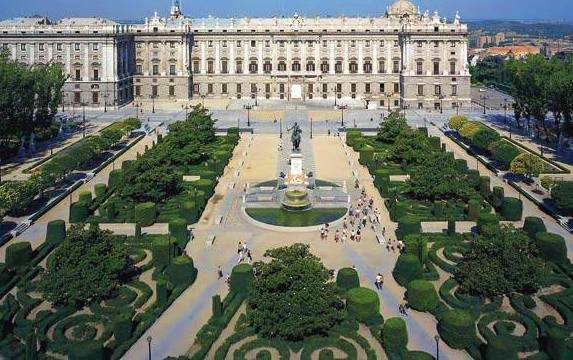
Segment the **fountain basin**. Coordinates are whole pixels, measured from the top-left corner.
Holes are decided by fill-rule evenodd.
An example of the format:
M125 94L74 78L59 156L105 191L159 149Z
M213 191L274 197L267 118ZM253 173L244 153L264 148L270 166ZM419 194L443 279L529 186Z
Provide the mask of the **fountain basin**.
M285 191L283 199L281 203L283 209L290 211L304 211L310 209L312 206L309 196L308 192L304 189L289 189Z

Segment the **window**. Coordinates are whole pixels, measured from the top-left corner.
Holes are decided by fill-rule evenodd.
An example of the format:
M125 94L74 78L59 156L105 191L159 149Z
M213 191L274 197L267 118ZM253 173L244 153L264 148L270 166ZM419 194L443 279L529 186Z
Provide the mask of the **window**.
M340 94L342 93L342 84L338 83L336 85L336 92L340 98Z
M314 42L312 41L308 41L308 46L309 48L313 48L314 44Z
M385 85L384 83L380 83L379 86L379 92L381 93L385 93Z
M314 62L311 61L307 63L306 67L306 71L309 72L314 72L315 70L315 66Z
M258 70L258 65L256 61L251 61L249 65L249 73L252 74L256 74Z
M337 40L337 46L339 49L342 45L342 44L341 40Z
M457 94L458 86L455 84L453 84L452 87L452 96L457 96Z
M211 40L208 41L208 46L209 48L213 47L213 41Z
M278 71L284 72L285 70L286 72L286 63L284 61L280 61L278 65Z
M79 104L81 101L81 93L79 92L75 92L74 95L74 103Z
M200 90L200 84L194 84L193 87L193 93L195 94L199 94Z
M222 47L225 48L227 47L227 40L223 40L222 43Z
M370 94L371 90L371 85L370 83L366 83L365 86L365 92L366 94Z
M159 75L159 66L158 64L154 64L152 67L152 75Z
M357 73L358 71L358 65L355 61L351 61L349 65L349 69L350 73Z
M419 96L423 96L424 94L424 85L418 85L417 88L417 95Z
M227 60L222 60L221 63L221 73L226 74L228 73L228 64Z
M436 60L433 64L433 75L439 75L440 73L440 63L437 61Z
M365 47L368 48L370 47L370 42L371 44L370 40L366 40L365 43Z
M159 43L157 42L153 42L152 45L153 48L159 48Z
M329 71L329 63L327 61L323 61L321 64L321 72L324 73L328 73Z
M351 86L351 97L354 98L355 98L357 89L357 85L354 83L352 83Z
M252 48L256 47L256 41L255 40L251 40L250 45Z
M176 75L176 65L174 64L170 64L170 75Z
M384 47L384 42L385 44L384 40L381 40L380 43L380 47Z
M213 94L214 90L213 92L213 84L209 83L207 86L207 93L209 94Z
M379 60L378 74L379 73L384 73L386 72L385 67L385 61L383 60Z
M267 40L265 42L265 47L268 48L270 47L270 42L271 41Z
M152 97L155 98L158 96L158 86L156 85L152 85Z
M141 87L142 86L139 85L135 86L135 96L139 97L140 95L141 97Z
M228 92L228 90L227 83L223 83L221 89L222 94L227 94Z
M242 92L242 86L239 82L239 84L236 84L236 92L237 94L241 94Z
M455 41L451 41L450 46L455 48L456 46L456 42Z
M265 86L265 91L267 94L271 92L271 85L268 83L266 83Z
M81 81L81 70L79 69L75 69L75 81Z
M322 44L323 48L327 48L328 43L327 40L323 40Z
M45 44L42 43L38 44L38 47L39 51L44 51L45 49L44 45Z
M423 47L423 42L421 41L417 41L417 45L419 48Z
M439 41L434 41L434 47L437 48L439 47Z
M265 61L265 63L263 65L263 69L264 73L268 74L272 72L272 63L269 61Z
M455 75L456 73L456 63L455 61L451 61L450 64L450 75Z
M285 42L286 41L283 40L279 41L279 46L282 48L284 48L285 44Z
M296 41L293 41L294 48L298 48L299 46L299 42L295 40Z
M55 45L57 46L56 47L57 51L62 51L62 45L63 44L59 43Z
M175 48L176 47L176 43L175 42L171 42L169 43L170 47L171 48Z
M356 47L356 41L355 40L351 40L351 47L354 48Z
M207 73L209 74L213 74L214 72L214 61L212 60L208 60L207 65Z
M200 72L200 62L198 60L194 60L193 63L193 73L195 74L199 74Z
M74 45L75 51L80 51L80 45L79 43L75 43Z
M399 71L400 64L399 60L394 60L393 63L393 73L399 73L400 69Z
M258 93L258 89L257 84L253 83L250 84L251 92L252 94L256 94Z
M26 44L21 44L20 47L21 51L26 51Z
M440 94L441 96L441 85L435 85L435 90L434 94L439 96Z
M372 65L370 61L366 61L363 66L363 71L368 74L372 73Z
M308 86L308 95L309 99L312 99L314 91L314 85L311 83L309 83Z
M169 88L169 96L175 96L175 86L170 85Z
M394 47L398 47L399 45L399 44L398 40L395 40L394 43Z
M237 47L240 47L238 48L242 47L242 41L237 41ZM241 85L239 84L238 84L239 86Z
M92 95L92 103L97 104L99 103L99 93L97 92L93 92Z
M141 64L137 64L136 67L136 74L140 75L144 72L142 70L142 66Z
M337 61L335 65L335 73L339 74L343 72L343 66L342 61Z
M95 43L93 43L92 46L92 50L94 51L98 51L99 49L99 44Z
M400 92L400 88L399 83L395 82L397 83L394 83L394 93L398 93Z
M423 63L422 61L419 61L416 63L417 69L416 71L417 75L423 75Z
M323 93L327 93L328 91L328 84L324 83L322 85L322 91Z
M279 86L279 91L281 95L284 94L285 90L285 84L283 83L282 82Z
M99 77L99 71L98 69L94 69L93 72L93 79L94 81L98 81L100 80Z

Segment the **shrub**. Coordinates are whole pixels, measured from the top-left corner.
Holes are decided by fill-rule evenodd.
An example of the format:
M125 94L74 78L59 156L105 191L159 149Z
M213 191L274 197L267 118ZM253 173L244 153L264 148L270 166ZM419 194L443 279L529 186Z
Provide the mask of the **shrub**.
M566 182L559 182L552 188L551 192L551 196L556 203L558 207L564 210L569 212L573 210L573 181L568 181Z
M194 267L193 260L186 256L179 256L172 259L171 264L166 268L165 273L169 281L176 287L188 285L195 281L197 271Z
M415 217L405 216L398 220L398 227L396 231L396 237L400 240L404 239L408 235L413 234L417 234L421 233L421 222Z
M491 145L496 142L500 140L500 135L494 130L483 126L471 136L470 140L473 145L482 151L488 151Z
M121 169L115 169L110 172L108 179L108 187L111 189L115 189L121 185L123 180L123 173Z
M523 205L521 200L516 198L506 197L502 200L501 210L501 214L504 219L508 221L519 221L522 217Z
M492 202L493 207L497 209L501 207L503 200L505 197L504 189L505 188L496 186L497 187L493 187Z
M464 310L454 309L446 312L439 321L438 326L438 331L442 339L451 347L455 349L464 349L466 348L476 341L476 332L474 320L470 313Z
M540 183L542 187L549 191L553 190L552 189L555 185L555 180L550 176L545 175L540 178Z
M470 199L468 203L468 220L471 221L475 221L479 218L481 209L481 201L478 199Z
M489 150L493 155L495 160L501 164L506 170L511 163L521 152L516 146L505 140L501 139L491 144Z
M393 271L393 277L401 286L405 286L412 281L418 279L422 278L422 267L416 255L408 254L403 254L399 256Z
M367 165L373 160L374 148L371 147L373 146L367 145L361 148L359 152L359 163L362 165Z
M46 238L46 242L52 244L58 244L62 242L65 238L66 232L66 228L64 220L54 220L47 223Z
M339 286L346 291L360 286L358 274L356 270L352 268L343 268L338 271L336 281L338 286Z
M346 144L352 148L357 141L359 139L362 137L362 133L360 131L356 130L351 130L346 133Z
M375 185L378 189L380 191L381 195L385 197L388 196L389 189L390 183L390 178L386 171L382 170L377 170L374 172L375 182L374 180Z
M260 350L256 355L256 360L272 360L272 356L269 350Z
M394 353L399 352L405 349L408 343L408 336L407 327L405 322L402 318L398 317L394 317L389 319L385 321L382 331L382 343L384 347L387 352Z
M406 252L415 255L418 259L420 264L425 264L428 256L428 240L426 236L420 235L410 235L405 238Z
M223 312L223 308L220 295L214 295L212 298L212 309L213 317L215 317L216 318L221 316Z
M475 133L477 133L483 126L482 124L478 122L470 121L463 125L459 131L460 135L465 138L467 139L471 139Z
M242 294L247 294L249 290L252 281L253 275L253 270L251 265L247 264L239 264L232 269L230 280L230 287L231 291Z
M187 228L187 222L183 219L177 218L170 221L168 225L169 233L174 237L176 242L179 246L184 247L187 243L189 239L189 231Z
M135 225L134 234L135 238L139 240L140 239L141 239L142 234L141 225L136 223Z
M155 223L156 217L156 207L155 203L147 202L136 205L135 210L135 221L144 227L149 226Z
M191 224L197 222L198 218L199 208L196 202L192 201L186 201L182 203L180 211L180 216L187 221L187 223Z
M516 346L512 339L505 337L493 337L488 340L486 348L485 357L486 360L496 360L500 359L507 360L518 360L517 350Z
M88 206L91 205L93 199L92 198L92 194L90 191L86 190L85 191L81 191L79 194L79 198L78 202L87 204Z
M433 356L425 352L419 351L408 351L405 356L403 360L434 360Z
M456 231L456 221L453 219L449 219L448 222L447 234L448 236L452 236L455 235Z
M467 161L464 159L456 159L455 162L455 167L458 171L462 172L466 172L468 169Z
M466 175L467 175L466 180L468 184L468 186L474 189L478 189L480 184L480 176L481 178L479 171L474 169L469 169L471 170L467 170Z
M165 280L161 279L156 282L157 305L158 304L159 306L163 306L167 304L168 296L168 292L167 283Z
M119 314L114 320L113 325L113 333L116 340L121 343L128 341L131 338L133 330L133 323L132 319L133 315L130 311L123 313Z
M5 256L5 263L8 269L13 269L14 267L27 265L33 258L33 253L31 245L29 242L17 242L7 246Z
M85 203L81 202L75 202L70 206L69 217L69 222L72 223L80 223L85 222L89 215L89 205Z
M528 309L533 309L537 306L535 301L531 296L527 295L522 297L524 306Z
M407 286L407 291L408 305L412 308L416 310L424 312L433 310L438 306L439 300L438 295L435 289L433 284L425 280L420 279L410 282Z
M523 231L524 231L528 234L530 238L535 239L535 235L538 233L547 232L546 227L542 219L537 217L526 217L524 221Z
M494 225L499 225L499 221L498 216L492 213L482 213L479 217L477 221L477 225L479 232L483 232L484 227Z
M328 349L322 349L319 354L319 360L335 360L334 354L332 350Z
M458 115L454 115L449 118L448 123L449 128L458 131L466 124L468 123L468 118L465 116Z
M202 191L205 193L205 198L210 198L213 193L214 186L214 182L213 180L205 179L201 179L191 183L197 190Z
M488 195L491 191L490 182L490 178L487 176L481 176L480 179L480 193L484 195Z
M72 344L68 348L68 358L71 360L104 360L104 348L102 343L98 341L93 341L91 340Z
M348 313L359 321L368 323L369 322L380 317L380 310L379 312L380 301L377 293L371 289L360 287L354 288L348 291L346 304Z
M106 194L107 190L107 185L103 183L99 183L94 185L94 192L96 199L101 199Z
M435 201L432 206L432 213L435 217L439 218L443 217L444 209L444 203L441 201Z
M105 209L105 213L108 220L114 220L117 214L116 207L114 199L112 199L106 203Z
M433 136L428 138L430 143L435 149L439 150L441 147L441 142L439 137Z
M537 247L539 250L542 257L557 264L566 264L568 261L567 254L567 250L564 238L562 236L555 234L546 232L536 233L535 238Z

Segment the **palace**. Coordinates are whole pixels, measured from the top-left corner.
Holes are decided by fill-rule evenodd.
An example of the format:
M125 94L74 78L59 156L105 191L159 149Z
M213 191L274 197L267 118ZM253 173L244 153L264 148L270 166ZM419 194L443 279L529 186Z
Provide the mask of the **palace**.
M0 21L0 46L10 51L13 59L26 64L56 62L62 65L69 77L64 90L65 105L82 104L95 107L126 105L135 99L154 99L186 101L192 98L264 98L307 101L314 99L361 99L366 107L419 108L454 108L470 106L470 76L468 64L468 31L457 13L450 22L435 13L422 12L408 0L396 0L380 17L306 17L296 14L292 17L254 18L190 18L183 15L178 1L173 2L169 17L161 17L156 13L141 24L121 24L104 18L65 18L55 22L39 17L20 18Z

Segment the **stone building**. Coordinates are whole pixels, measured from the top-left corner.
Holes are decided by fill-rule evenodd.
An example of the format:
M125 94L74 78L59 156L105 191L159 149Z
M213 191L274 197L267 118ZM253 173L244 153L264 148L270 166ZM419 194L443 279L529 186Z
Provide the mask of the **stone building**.
M11 50L14 58L29 64L50 61L61 62L71 76L65 89L67 103L87 102L91 106L102 106L102 96L108 105L123 105L135 99L155 99L185 101L191 98L265 98L307 101L314 99L360 99L369 107L449 108L470 105L470 76L467 62L468 30L457 15L449 22L435 13L422 12L408 0L399 0L388 7L381 17L304 17L296 14L292 17L254 18L189 18L184 16L177 0L173 4L169 17L163 18L156 14L142 24L122 25L106 19L63 19L54 24L43 18L26 18L0 22L0 43Z

